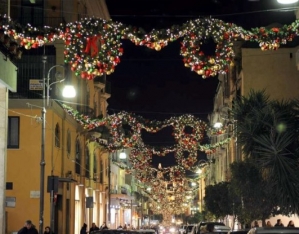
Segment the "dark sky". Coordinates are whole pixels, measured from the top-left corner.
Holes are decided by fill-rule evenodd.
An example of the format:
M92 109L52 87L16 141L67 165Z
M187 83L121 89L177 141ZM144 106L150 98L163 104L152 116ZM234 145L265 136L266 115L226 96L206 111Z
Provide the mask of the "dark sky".
M218 83L217 78L203 79L194 72L190 72L190 68L185 68L182 60L180 56L180 46L179 42L174 42L159 52L144 47L136 46L130 42L124 42L124 54L121 59L121 63L116 68L114 74L107 77L112 83L112 95L109 101L109 108L116 112L123 109L153 119L161 119L168 118L168 116L179 115L186 113L191 113L205 117L210 109L213 97Z
M120 64L116 67L115 72L107 78L112 84L112 95L108 101L110 114L125 110L150 119L163 119L188 113L193 114L201 119L206 120L207 116L212 110L214 97L218 83L217 76L204 79L184 66L180 52L180 41L173 42L159 52L144 47L136 46L127 40L123 41L124 54L121 58ZM209 16L239 25L246 29L264 26L277 22L283 24L289 24L295 20L294 11L276 10L272 9L286 7L293 7L293 5L284 6L280 5L274 0L263 0L257 1L239 0L148 0L106 0L112 20L139 27L149 31L153 29L168 28L176 24L181 24L192 19ZM144 134L143 138L146 143L153 145L160 144L167 145L173 143L170 129L165 129L157 134ZM173 161L168 158L164 158L163 163ZM153 158L154 164L162 160Z

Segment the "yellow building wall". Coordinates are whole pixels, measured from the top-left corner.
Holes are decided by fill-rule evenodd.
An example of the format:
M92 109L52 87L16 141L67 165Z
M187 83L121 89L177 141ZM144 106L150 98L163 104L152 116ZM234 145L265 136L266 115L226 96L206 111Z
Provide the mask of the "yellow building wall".
M94 220L99 226L107 219L107 204L108 192L106 188L108 184L108 153L100 150L94 144L90 149L90 174L93 178L93 157L97 157L97 170L102 159L104 165L103 184L85 178L85 151L87 136L87 132L55 102L50 100L50 106L47 110L46 116L45 159L45 173L44 222L43 227L50 225L50 195L47 191L47 176L52 174L63 178L70 176L78 183L60 183L58 194L62 197L61 206L58 210L55 224L58 228L58 233L66 233L66 220L70 219L70 228L69 233L78 233L83 223L87 221L89 227ZM38 229L39 223L39 200L38 195L40 187L41 131L41 123L34 117L41 117L42 100L22 100L10 99L9 104L9 116L20 116L20 149L7 149L7 182L13 182L13 190L6 190L6 197L16 197L16 207L6 207L7 217L7 229L8 233L19 230L24 224L25 220L31 219ZM45 0L44 4L45 8L45 25L56 27L46 19L63 18L68 22L77 20L88 15L89 8L93 5L93 0L79 1ZM88 105L91 109L97 107L96 117L100 112L105 116L109 95L94 87L93 81L82 80L70 72L72 85L77 86L78 98L70 100L83 105ZM76 139L80 139L81 153L81 175L77 175L75 171ZM62 41L56 41L54 44L56 48L56 64L64 64L64 46ZM11 18L16 20L19 16L21 9L21 0L11 0ZM100 1L97 9L91 9L98 12L96 16L108 19L109 14L104 1ZM95 197L97 204L94 208L88 210L85 206L86 195ZM60 147L55 147L55 129L57 123L60 129ZM71 150L67 153L67 140L68 130L71 136ZM70 217L66 215L67 199L70 199ZM35 194L36 198L30 198L30 191ZM36 105L31 107L26 106L27 102ZM87 92L89 96L89 102L85 101ZM90 183L93 190L86 190ZM83 187L77 186L83 181ZM55 84L55 88L63 84ZM71 106L76 109L76 104Z
M276 51L263 51L259 48L253 49L243 48L242 51L242 95L245 96L249 93L250 89L259 90L266 89L266 93L269 94L271 99L282 99L299 98L299 81L298 83L299 75L299 71L297 70L296 57L296 53L299 47L293 48L281 48Z
M16 206L13 208L6 208L7 214L7 224L9 232L18 230L23 225L25 220L30 219L38 226L39 220L39 198L38 194L40 189L40 170L41 148L41 136L42 128L40 120L41 110L28 108L24 109L14 109L10 108L9 116L20 116L20 145L19 149L8 149L7 169L7 182L13 182L13 190L6 190L6 196L11 197L16 197ZM67 171L74 171L74 164L73 160L75 153L76 125L74 121L66 113L62 112L58 114L48 109L46 115L45 142L45 179L44 183L45 187L44 208L44 226L50 225L50 195L47 191L47 176L54 175L65 178ZM60 147L55 147L55 130L56 124L59 124L60 130ZM70 154L67 153L67 131L71 132L71 150ZM10 102L16 102L19 100L10 100ZM64 189L64 184L61 189L60 194ZM19 115L15 113L20 113Z

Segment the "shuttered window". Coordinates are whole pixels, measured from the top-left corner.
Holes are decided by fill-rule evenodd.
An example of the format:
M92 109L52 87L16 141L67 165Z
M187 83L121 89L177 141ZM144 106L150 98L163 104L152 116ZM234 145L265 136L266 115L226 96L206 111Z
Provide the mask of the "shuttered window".
M9 116L8 119L8 127L7 144L7 148L19 148L19 129L20 119L19 117L15 117Z

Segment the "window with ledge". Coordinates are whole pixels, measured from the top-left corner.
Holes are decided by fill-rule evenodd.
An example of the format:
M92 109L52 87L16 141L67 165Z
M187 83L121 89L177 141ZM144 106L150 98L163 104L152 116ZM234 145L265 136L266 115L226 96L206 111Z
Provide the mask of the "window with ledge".
M103 183L104 171L104 164L102 158L100 161L100 166L99 171L100 169L99 173L100 179L99 177L99 182L102 183Z
M69 128L67 131L67 148L66 146L67 150L67 154L70 155L71 153L71 134Z
M20 118L18 117L13 116L9 116L8 119L8 124L7 141L7 148L15 148L13 149L19 148L19 135L20 135L19 131L20 125L19 127L20 122Z
M90 177L90 159L89 150L87 146L86 145L85 151L85 155L86 153L85 158L85 177L88 178Z
M76 141L76 148L75 163L75 173L80 175L81 173L81 151L80 142L78 138Z
M56 147L60 147L60 128L58 123L57 122L55 129L55 145Z
M20 8L19 21L22 24L30 24L36 26L43 26L44 24L44 5L43 0L36 0L33 2L32 0L32 2L28 0L22 0L21 3L22 7Z
M93 158L93 173L94 177L93 175L93 180L96 181L98 175L97 172L97 160L96 156L97 156L95 152L94 151Z

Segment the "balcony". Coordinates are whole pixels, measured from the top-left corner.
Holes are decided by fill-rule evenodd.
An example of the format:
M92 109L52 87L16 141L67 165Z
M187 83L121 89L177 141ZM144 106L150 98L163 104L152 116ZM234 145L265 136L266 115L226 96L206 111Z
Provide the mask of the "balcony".
M9 92L9 98L20 99L42 99L43 94L42 88L34 88L32 89L30 85L31 81L35 81L39 80L42 81L43 75L43 65L41 62L41 57L43 53L43 48L36 49L22 52L24 53L20 60L16 60L15 62L18 68L17 81L17 92L15 93ZM46 46L47 61L46 68L46 72L52 66L56 64L55 54L56 54L54 46ZM49 92L52 98L58 98L59 91L59 87L55 85L55 88Z
M111 83L107 81L106 80L106 75L102 75L104 76L99 76L95 77L93 81L94 81L94 86L99 89L100 89L101 93L101 95L108 99L109 97L110 99L111 93Z
M121 193L122 194L130 195L129 190L128 192L127 188L123 187L123 186L120 187Z
M83 106L82 110L81 108L81 113L86 116L89 116L91 118L95 118L95 116L94 109L87 106Z
M110 195L111 199L117 199L128 200L132 200L133 198L130 194L127 188L123 186L119 186L118 189L111 189L110 191Z
M65 19L62 17L44 17L32 15L29 17L21 17L17 20L23 25L30 24L36 26L45 26L43 25L49 26L53 28L59 28L61 23L66 23Z
M94 81L94 86L102 90L105 89L106 81L106 75L102 75L104 76L99 76L95 77L93 81Z

